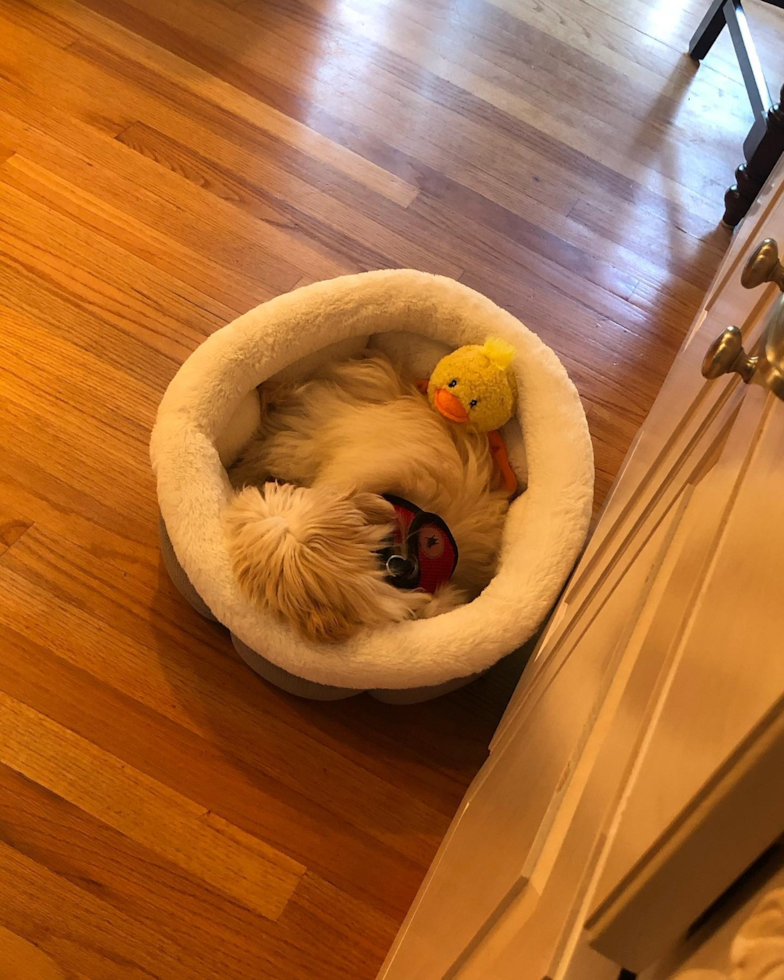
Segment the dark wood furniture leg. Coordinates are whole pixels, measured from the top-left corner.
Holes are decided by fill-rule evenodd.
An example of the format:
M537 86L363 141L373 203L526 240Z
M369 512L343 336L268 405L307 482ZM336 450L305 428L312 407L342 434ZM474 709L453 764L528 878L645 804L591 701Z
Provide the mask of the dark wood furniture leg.
M726 0L712 0L710 7L690 41L689 54L696 61L701 61L707 54L726 24L726 18L724 12L724 7Z
M735 172L736 182L726 193L723 223L731 227L736 226L747 211L784 150L784 86L779 105L771 106L771 98L764 75L740 0L713 0L689 45L690 56L697 61L704 59L726 24L730 34L754 116L754 122L743 145L745 161ZM784 6L784 0L766 0L776 6Z
M765 116L772 102L763 71L748 25L741 0L714 0L690 42L689 53L693 60L698 61L705 57L726 24L728 28L752 109L756 126L760 139L765 127Z
M744 146L746 162L740 165L735 172L736 183L729 188L725 195L725 210L723 221L728 227L735 227L745 215L784 151L784 86L782 86L779 103L771 107L766 114L764 131L757 135L753 126Z

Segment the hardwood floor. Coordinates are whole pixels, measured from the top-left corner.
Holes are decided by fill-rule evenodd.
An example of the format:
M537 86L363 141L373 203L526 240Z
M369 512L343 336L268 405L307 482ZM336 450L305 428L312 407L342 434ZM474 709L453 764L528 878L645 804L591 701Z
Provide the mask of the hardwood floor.
M461 279L510 309L558 351L584 397L596 449L598 506L659 387L730 236L715 225L751 116L726 38L697 72L682 52L707 0L556 0L0 0L0 637L0 979L5 980L369 979L373 977L470 779L478 767L521 665L507 662L474 685L430 705L396 709L362 697L334 704L303 703L266 687L236 658L222 630L201 620L174 592L159 564L154 486L147 459L148 434L159 398L183 358L210 332L259 302L306 282L375 267L412 266ZM784 16L754 5L763 60L780 79Z

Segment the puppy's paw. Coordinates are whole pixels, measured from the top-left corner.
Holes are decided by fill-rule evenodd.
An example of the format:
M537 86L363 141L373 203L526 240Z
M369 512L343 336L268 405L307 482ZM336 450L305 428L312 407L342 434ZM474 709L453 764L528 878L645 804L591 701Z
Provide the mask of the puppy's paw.
M439 588L435 594L426 596L431 601L421 606L416 618L432 618L447 612L468 601L468 596L464 591L451 584L447 583Z

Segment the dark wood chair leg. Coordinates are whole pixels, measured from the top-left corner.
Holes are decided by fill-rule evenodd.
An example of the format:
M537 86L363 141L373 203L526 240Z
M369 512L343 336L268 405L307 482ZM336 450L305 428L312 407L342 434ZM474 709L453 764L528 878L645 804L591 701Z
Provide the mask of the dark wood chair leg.
M745 17L741 0L713 0L690 43L689 53L696 62L705 57L724 27L728 27L754 115L754 123L744 143L745 162L735 171L736 183L725 193L725 209L723 224L734 228L747 212L784 150L784 86L779 104L771 107L770 95ZM775 6L784 7L784 0L766 0Z
M724 9L725 0L712 0L710 7L689 43L689 55L696 61L700 61L705 57L726 24Z
M741 0L713 0L709 9L691 40L689 50L692 59L698 61L704 58L726 24L729 31L755 118L762 120L771 104L771 100L760 61L756 51L743 8Z
M765 129L757 139L748 139L744 147L746 162L735 171L736 183L729 188L725 195L725 209L723 223L730 227L735 227L745 215L784 151L784 86L782 86L779 103L769 109L766 116ZM753 128L750 137L755 135Z
M739 64L744 83L751 105L755 120L759 119L762 125L772 101L764 75L763 69L753 41L742 5L741 0L724 0L724 15Z

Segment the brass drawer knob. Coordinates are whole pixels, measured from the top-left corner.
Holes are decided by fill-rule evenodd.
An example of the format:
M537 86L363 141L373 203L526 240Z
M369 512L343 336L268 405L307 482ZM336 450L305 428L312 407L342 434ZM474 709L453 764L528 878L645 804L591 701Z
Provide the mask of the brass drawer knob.
M769 390L784 401L784 295L778 299L769 312L762 336L756 347L761 352L757 355L750 355L744 350L741 331L735 326L729 326L710 345L703 360L702 373L706 379L713 380L726 374L737 373L746 384L752 382Z
M706 379L714 380L725 374L738 373L746 384L751 380L756 368L758 357L750 356L744 351L741 331L735 326L730 325L710 345L703 360L702 369L702 374Z
M783 292L784 290L784 265L780 262L777 242L773 239L768 238L763 241L749 257L741 275L741 282L744 287L749 289L754 288L767 282L775 282Z

